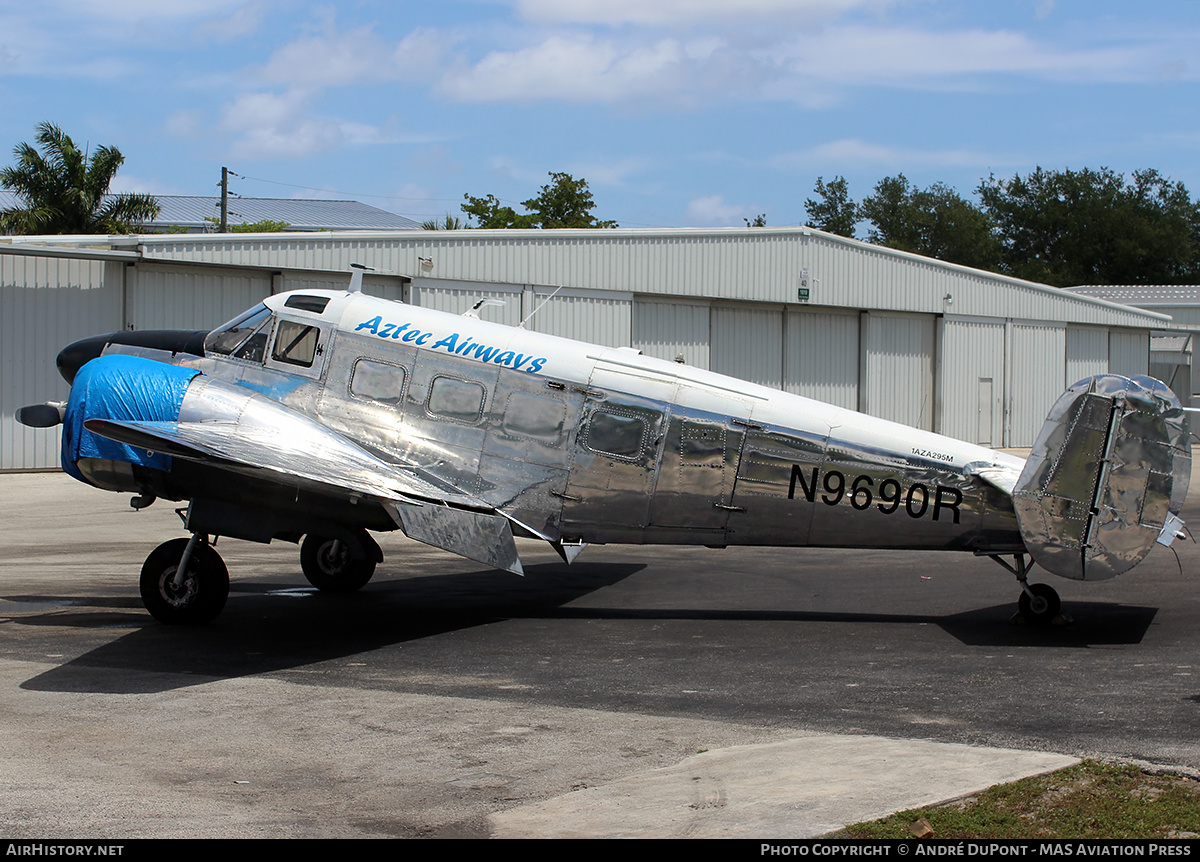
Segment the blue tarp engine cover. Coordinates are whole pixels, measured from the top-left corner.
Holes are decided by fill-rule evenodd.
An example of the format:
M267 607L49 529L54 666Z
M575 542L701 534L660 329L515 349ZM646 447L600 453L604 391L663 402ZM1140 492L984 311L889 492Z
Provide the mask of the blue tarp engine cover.
M92 419L107 419L117 421L177 421L185 393L192 379L201 373L197 370L170 365L139 357L118 354L100 357L85 364L75 376L64 418L61 456L63 469L70 475L87 483L75 465L80 458L96 458L122 461L166 471L170 469L171 456L159 454L150 455L147 451L101 437L84 428L84 421Z

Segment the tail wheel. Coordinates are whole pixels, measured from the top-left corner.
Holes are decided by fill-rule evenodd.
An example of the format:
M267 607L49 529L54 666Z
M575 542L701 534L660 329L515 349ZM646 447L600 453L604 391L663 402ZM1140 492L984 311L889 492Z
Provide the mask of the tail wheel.
M208 623L218 615L225 605L229 590L229 577L227 569L219 554L206 542L197 542L188 561L186 573L181 583L176 584L176 574L189 538L178 538L159 545L146 559L141 571L140 590L145 607L159 621L166 624L194 625Z
M1019 599L1019 610L1026 621L1034 623L1049 623L1058 616L1061 608L1061 602L1059 596L1054 588L1046 584L1031 584L1026 591L1022 592Z
M313 586L323 591L346 593L357 591L368 583L373 575L376 565L374 558L355 555L362 554L365 548L361 542L356 546L340 538L310 534L301 543L301 564L304 575Z

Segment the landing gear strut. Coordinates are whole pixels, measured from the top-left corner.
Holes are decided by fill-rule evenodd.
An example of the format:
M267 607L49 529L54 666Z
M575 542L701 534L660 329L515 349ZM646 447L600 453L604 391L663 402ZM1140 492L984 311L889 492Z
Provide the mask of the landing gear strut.
M301 545L301 565L304 575L312 585L323 591L347 593L356 591L367 584L373 575L376 565L375 556L368 556L376 546L364 532L365 541L361 538L355 544L340 538L312 534L306 535Z
M1023 622L1033 624L1048 624L1060 618L1061 601L1056 589L1046 584L1029 584L1027 578L1028 573L1035 564L1031 558L1027 563L1025 554L1018 553L1013 555L1014 565L1011 565L998 554L988 554L992 559L1016 576L1023 589L1018 601L1019 615Z
M195 532L190 539L178 538L164 543L149 554L141 570L140 591L147 610L159 621L166 624L204 624L215 618L225 605L229 590L229 574L219 554L210 546L206 535Z

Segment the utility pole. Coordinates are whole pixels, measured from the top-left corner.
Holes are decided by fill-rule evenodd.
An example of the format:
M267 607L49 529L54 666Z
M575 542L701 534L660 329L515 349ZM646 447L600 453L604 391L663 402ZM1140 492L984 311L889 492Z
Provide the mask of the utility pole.
M220 233L226 233L228 228L228 168L223 166L222 169L221 192L220 213Z

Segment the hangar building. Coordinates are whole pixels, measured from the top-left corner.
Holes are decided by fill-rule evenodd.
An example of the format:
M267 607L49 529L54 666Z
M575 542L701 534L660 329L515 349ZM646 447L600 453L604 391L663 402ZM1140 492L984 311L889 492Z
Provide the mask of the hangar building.
M1068 384L1094 373L1146 374L1152 333L1172 326L1166 315L851 240L807 228L738 228L734 229L421 231L89 237L16 237L0 240L0 469L46 468L57 465L58 430L25 429L13 420L18 406L66 397L67 387L54 370L58 349L79 337L123 329L211 329L272 293L304 288L344 288L352 263L373 267L364 282L365 292L460 314L482 297L503 300L503 306L482 308L483 318L610 346L630 345L643 351L985 445L1019 447L1031 445L1050 405Z

